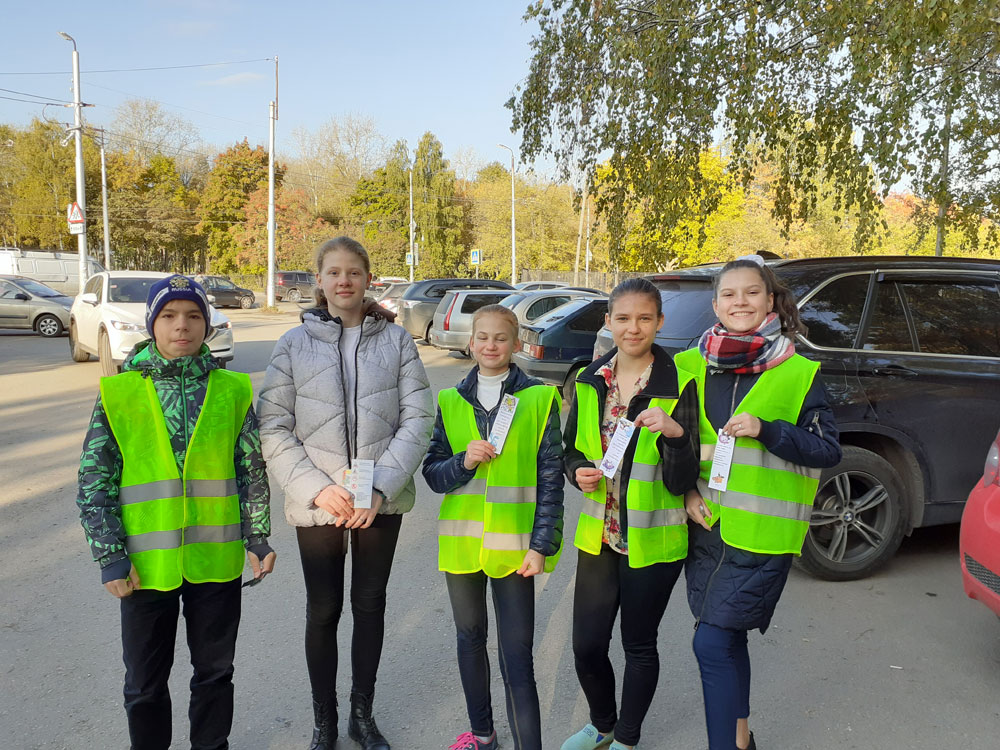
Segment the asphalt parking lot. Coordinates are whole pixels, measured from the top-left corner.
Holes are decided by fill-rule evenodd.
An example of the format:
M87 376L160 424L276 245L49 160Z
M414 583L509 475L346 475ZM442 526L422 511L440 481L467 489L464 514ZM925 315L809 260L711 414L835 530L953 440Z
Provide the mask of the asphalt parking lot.
M899 748L993 750L1000 745L1000 620L962 592L957 552L958 528L954 526L918 531L885 569L866 581L822 583L794 570L770 630L751 635L753 683L751 724L759 747L822 750ZM116 602L103 590L78 522L74 500L78 456L100 377L98 362L72 363L66 338L47 339L28 333L0 329L0 568L0 748L123 748L128 745L121 702L122 671ZM417 475L418 503L404 522L389 592L386 644L375 702L377 721L396 749L442 749L467 728L454 654L454 634L444 581L436 569L435 519L438 500ZM283 519L281 489L273 487L273 537L279 565L265 584L246 590L237 658L237 712L231 741L234 748L304 750L311 731L311 708L302 647L304 595L293 532ZM566 539L571 541L556 571L537 581L536 665L546 748L555 748L588 717L575 676L570 642L572 591L577 559L571 545L580 494L567 490ZM661 677L658 692L644 729L643 750L706 747L700 685L690 645L693 622L679 582L660 630ZM298 322L294 306L284 303L279 314L230 310L237 347L232 369L248 372L258 386L277 336ZM420 345L420 352L435 390L455 384L470 367L469 360ZM185 708L189 671L184 640L180 637L172 682L176 747L186 745ZM494 670L494 706L502 744L510 747L498 669ZM347 702L349 663L341 658L341 701ZM341 648L349 644L350 613L341 627ZM345 737L339 747L356 746Z

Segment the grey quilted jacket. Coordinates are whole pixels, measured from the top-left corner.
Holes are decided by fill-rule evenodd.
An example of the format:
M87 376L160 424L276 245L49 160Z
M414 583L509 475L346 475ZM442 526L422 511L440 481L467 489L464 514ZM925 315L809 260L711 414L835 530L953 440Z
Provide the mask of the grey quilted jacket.
M349 463L347 425L339 343L342 330L339 318L332 318L325 310L315 309L304 312L301 325L285 333L277 342L260 392L257 410L263 451L269 469L284 491L286 520L295 527L333 524L334 517L312 503L322 489L331 484L339 484ZM357 352L357 436L350 436L350 445L357 445L356 457L375 460L374 485L386 498L379 512L383 514L400 514L412 509L415 497L413 477L427 449L434 421L434 411L428 378L409 333L374 311L366 313Z

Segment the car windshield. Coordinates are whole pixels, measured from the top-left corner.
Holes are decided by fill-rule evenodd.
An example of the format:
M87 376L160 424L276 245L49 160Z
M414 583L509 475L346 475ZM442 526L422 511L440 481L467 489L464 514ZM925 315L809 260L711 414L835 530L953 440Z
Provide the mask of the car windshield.
M215 279L215 284L218 288L227 289L234 289L235 285L227 279L218 278L220 279Z
M13 282L22 289L35 296L43 298L60 297L65 296L60 292L34 280L26 279L19 279Z
M523 294L510 294L498 303L511 310L514 307L520 302L525 299L527 295Z
M161 278L111 278L109 285L109 302L122 303L131 303L146 304L150 287L159 282Z
M696 337L712 325L715 320L712 304L712 286L709 280L703 281L662 281L657 284L661 291L662 307L664 322L661 335L671 338L687 339Z

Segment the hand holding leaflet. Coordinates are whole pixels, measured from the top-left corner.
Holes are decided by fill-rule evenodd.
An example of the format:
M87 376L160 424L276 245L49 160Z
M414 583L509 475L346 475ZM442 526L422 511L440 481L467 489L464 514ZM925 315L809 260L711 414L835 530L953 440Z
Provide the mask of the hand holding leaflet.
M632 421L623 418L619 420L604 457L599 467L606 478L613 478L617 472L636 427Z
M509 432L519 399L517 397L508 394L503 397L496 417L489 436L488 441L495 449L497 455L501 454L504 443Z

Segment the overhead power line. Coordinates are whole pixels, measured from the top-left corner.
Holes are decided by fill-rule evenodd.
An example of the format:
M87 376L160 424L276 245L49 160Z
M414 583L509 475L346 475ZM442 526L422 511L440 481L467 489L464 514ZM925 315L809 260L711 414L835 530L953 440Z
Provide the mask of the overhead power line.
M248 60L219 62L213 63L195 64L118 69L84 70L80 72L87 74L110 73L138 72L200 68L246 64L260 62L271 62L274 58L259 58ZM45 71L43 72L0 72L0 75L20 76L35 75L70 75L71 71Z
M52 98L40 95L31 94L31 93L0 88L1 91L11 94L15 94L23 96L27 96L54 102L65 104L71 104L68 100Z

